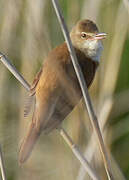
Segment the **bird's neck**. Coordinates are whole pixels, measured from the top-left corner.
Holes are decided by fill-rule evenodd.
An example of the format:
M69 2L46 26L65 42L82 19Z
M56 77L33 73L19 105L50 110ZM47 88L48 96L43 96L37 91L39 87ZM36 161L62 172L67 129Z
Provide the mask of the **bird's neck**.
M73 44L75 48L79 49L80 51L84 53L86 57L91 59L96 62L99 62L100 61L101 53L102 55L103 46L101 41L94 40L92 41L89 40L88 42L88 40L86 41L82 44L79 43Z
M89 67L89 65L93 65L94 64L97 69L98 64L99 66L99 61L95 61L92 57L87 56L87 54L81 50L77 48L75 48L75 51L80 65L81 64L83 67L83 64L87 64Z

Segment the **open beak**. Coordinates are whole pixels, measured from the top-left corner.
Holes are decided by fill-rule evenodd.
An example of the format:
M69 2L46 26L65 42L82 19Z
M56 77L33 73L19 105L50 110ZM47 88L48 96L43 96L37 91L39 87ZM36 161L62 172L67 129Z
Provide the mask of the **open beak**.
M95 40L101 40L106 38L107 34L105 33L98 33L94 35L93 38Z

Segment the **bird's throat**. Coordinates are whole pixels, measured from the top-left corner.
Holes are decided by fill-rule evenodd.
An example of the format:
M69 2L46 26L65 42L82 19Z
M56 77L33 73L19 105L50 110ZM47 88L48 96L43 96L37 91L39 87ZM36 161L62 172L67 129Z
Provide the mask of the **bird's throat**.
M94 40L92 41L87 41L84 43L82 48L81 49L85 55L89 58L90 58L94 61L99 62L100 61L101 53L102 55L103 46L101 41Z

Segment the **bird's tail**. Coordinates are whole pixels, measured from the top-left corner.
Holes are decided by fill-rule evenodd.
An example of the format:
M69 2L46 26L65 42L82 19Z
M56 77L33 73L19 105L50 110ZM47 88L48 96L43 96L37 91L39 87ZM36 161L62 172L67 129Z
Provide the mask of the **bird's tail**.
M41 131L37 131L36 127L33 122L32 122L29 128L29 130L26 137L24 139L21 145L19 153L19 161L20 163L24 163L29 157L37 140L39 136L41 133Z

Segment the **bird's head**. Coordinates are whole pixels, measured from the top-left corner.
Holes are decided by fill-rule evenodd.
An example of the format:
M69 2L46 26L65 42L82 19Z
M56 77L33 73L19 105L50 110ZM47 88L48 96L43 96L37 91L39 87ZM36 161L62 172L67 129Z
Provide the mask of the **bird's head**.
M102 49L103 51L102 39L106 38L106 33L99 33L99 31L95 23L90 20L81 20L83 21L79 21L73 28L70 34L70 35L72 42L73 46L81 51L85 53L86 56L94 60L95 61L99 61L101 55Z

